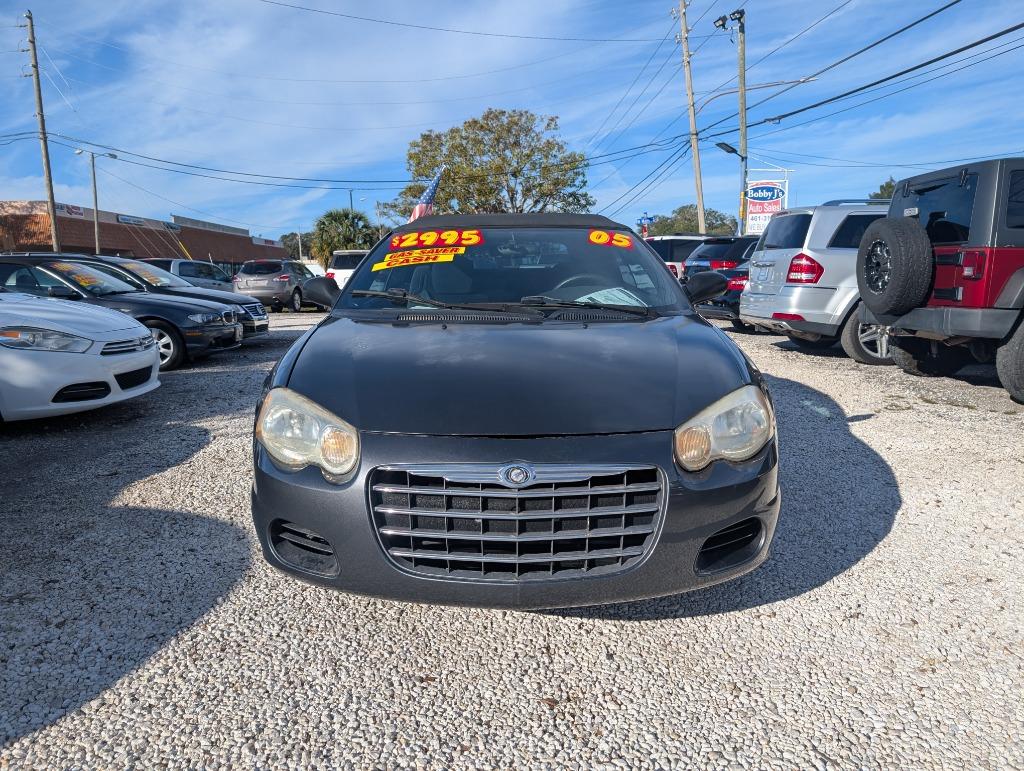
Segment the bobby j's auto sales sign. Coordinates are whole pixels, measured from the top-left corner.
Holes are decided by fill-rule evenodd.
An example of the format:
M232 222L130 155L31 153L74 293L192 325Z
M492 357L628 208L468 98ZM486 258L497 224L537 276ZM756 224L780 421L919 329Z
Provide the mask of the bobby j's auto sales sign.
M755 235L762 233L765 229L769 220L773 214L785 208L788 186L788 180L763 180L748 182L746 194L746 212L745 233Z

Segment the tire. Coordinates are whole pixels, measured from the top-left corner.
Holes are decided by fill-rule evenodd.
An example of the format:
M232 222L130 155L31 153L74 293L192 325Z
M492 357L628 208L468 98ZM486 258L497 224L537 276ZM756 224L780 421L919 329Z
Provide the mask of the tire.
M841 346L848 357L859 363L867 365L889 365L893 363L887 333L883 334L883 328L878 325L864 324L860 318L859 308L855 308L843 328L840 338Z
M908 218L887 218L879 219L869 225L861 239L857 257L857 279L862 301L875 315L902 315L926 302L934 278L934 261L931 244L927 235L916 221Z
M296 313L301 312L302 306L302 299L300 291L297 289L293 291L288 304L289 309Z
M921 377L950 377L974 360L968 349L960 346L951 347L938 343L933 351L931 341L918 338L901 338L898 343L891 344L890 349L893 362L901 369L908 374Z
M160 358L159 370L162 372L176 369L184 363L186 356L186 352L184 342L177 330L168 323L156 320L148 320L143 323L150 329L157 344Z
M1001 383L1012 399L1019 403L1024 403L1024 322L1017 327L1013 335L996 350L996 365L997 373Z
M833 347L838 339L834 337L820 337L815 340L797 337L792 335L787 335L788 339L799 348L809 351L817 351L826 350Z

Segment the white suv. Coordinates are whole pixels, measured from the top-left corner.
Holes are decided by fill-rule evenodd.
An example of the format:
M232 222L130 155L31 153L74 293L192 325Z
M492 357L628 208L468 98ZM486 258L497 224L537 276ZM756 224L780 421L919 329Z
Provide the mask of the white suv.
M774 214L750 259L749 282L740 299L740 319L761 329L785 334L799 347L807 349L826 349L840 341L847 355L863 364L891 364L887 341L878 325L861 323L860 298L856 274L857 251L863 233L872 222L887 215L888 200L837 200L818 206L793 208Z
M659 236L650 236L645 239L646 243L659 255L676 278L681 280L684 275L684 267L687 259L693 251L707 239L708 235L678 233L673 235Z

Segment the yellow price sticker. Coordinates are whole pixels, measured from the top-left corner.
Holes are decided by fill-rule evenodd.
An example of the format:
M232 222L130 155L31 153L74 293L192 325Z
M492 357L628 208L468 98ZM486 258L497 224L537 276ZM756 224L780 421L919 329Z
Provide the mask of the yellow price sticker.
M418 265L442 262L453 262L455 255L465 254L465 247L453 246L411 250L390 254L382 261L372 265L371 271L376 271L412 265Z

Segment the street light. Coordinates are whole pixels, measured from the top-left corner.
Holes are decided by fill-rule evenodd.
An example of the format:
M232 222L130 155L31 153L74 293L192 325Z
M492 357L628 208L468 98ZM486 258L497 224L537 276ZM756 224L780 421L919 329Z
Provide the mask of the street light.
M74 149L75 155L89 154L90 159L93 195L93 207L95 254L99 256L101 252L100 248L98 196L95 161L97 153L79 148ZM117 155L113 153L108 152L98 154L102 157L117 159Z
M744 228L744 224L743 220L746 214L746 191L747 169L747 156L743 154L731 145L725 142L717 142L716 147L728 154L738 155L740 162L740 173L741 187L740 208L737 229L737 235L743 235Z

